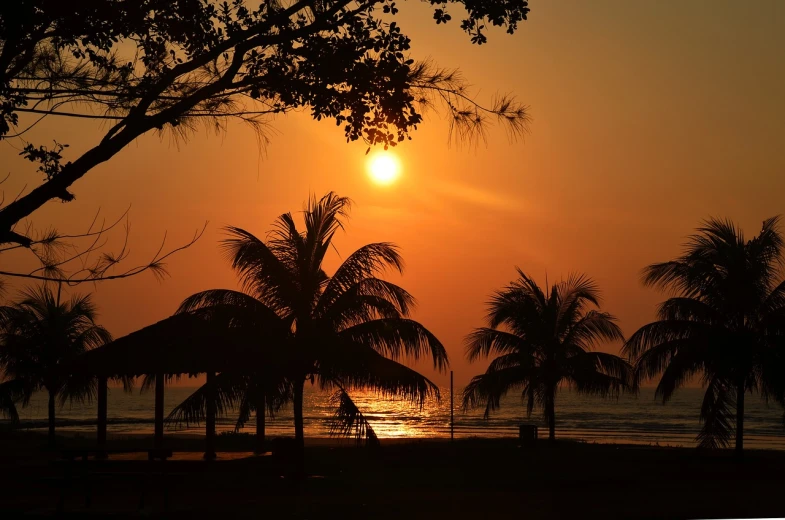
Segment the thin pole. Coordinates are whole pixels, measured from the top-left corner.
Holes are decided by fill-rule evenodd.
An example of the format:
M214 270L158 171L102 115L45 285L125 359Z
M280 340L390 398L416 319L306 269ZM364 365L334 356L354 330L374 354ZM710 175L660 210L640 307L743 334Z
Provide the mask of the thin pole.
M265 397L263 391L259 390L257 395L256 410L256 440L255 453L260 454L265 453Z
M450 372L450 429L451 441L454 440L454 395L453 391L454 387L454 377L452 369Z

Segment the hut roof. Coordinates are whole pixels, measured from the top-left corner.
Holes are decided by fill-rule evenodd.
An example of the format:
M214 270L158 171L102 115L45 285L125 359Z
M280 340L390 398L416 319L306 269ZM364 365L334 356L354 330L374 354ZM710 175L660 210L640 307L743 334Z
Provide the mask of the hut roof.
M250 338L241 331L217 327L192 314L181 314L168 318L129 334L101 347L92 350L79 357L71 367L73 371L108 377L139 376L149 374L194 374L206 372L241 371L255 372L261 369L261 364L265 363L260 347L263 343L263 338Z

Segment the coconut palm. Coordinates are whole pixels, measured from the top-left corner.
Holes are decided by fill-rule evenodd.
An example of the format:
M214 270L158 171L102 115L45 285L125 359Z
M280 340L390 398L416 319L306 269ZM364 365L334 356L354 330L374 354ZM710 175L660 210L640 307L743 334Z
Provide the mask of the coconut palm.
M703 427L698 437L700 447L728 447L734 429L733 420L735 415L735 450L741 455L743 448L744 401L746 392L760 391L764 397L782 398L785 369L782 358L785 323L785 284L779 276L783 257L783 239L778 229L779 217L764 221L760 234L748 240L732 221L712 219L705 222L687 242L683 255L672 261L650 265L643 272L644 285L670 291L674 294L659 306L657 320L642 327L630 337L623 350L635 361L638 378L652 378L661 375L656 391L657 396L667 402L677 389L698 375L707 389L699 412Z
M350 206L349 200L330 193L319 199L310 198L303 210L304 230L299 230L291 213L282 214L275 222L273 230L265 241L240 228L229 226L223 246L242 284L242 291L221 289L205 291L191 296L183 302L178 312L229 311L233 326L256 332L260 346L268 357L268 382L262 385L265 393L272 387L278 404L290 398L293 404L295 437L301 447L304 439L303 396L305 381L316 383L322 388L335 391L337 430L375 439L373 431L350 397L351 391L360 387L385 395L407 398L422 405L427 396L439 396L438 387L425 377L401 363L405 358L413 361L428 356L438 370L445 370L448 362L446 351L436 337L421 324L409 318L415 299L402 288L379 277L387 270L403 272L403 262L396 246L389 243L373 243L361 247L346 258L330 277L322 265L336 232L342 228ZM254 405L254 396L246 394L241 385L228 384L233 375L227 373L226 397L231 398L239 387L248 411ZM193 406L181 408L177 413L200 417L201 409L196 398Z
M606 396L632 389L632 367L616 355L591 350L600 341L624 340L614 316L599 310L599 290L592 280L584 276L571 276L567 280L552 285L547 295L530 276L517 268L519 278L493 296L490 301L486 327L478 328L467 337L466 357L471 361L496 355L485 373L474 377L464 390L463 399L464 409L484 404L486 418L500 406L500 399L511 390L520 390L527 405L527 417L536 407L542 407L549 430L549 439L554 441L556 420L555 405L558 389L566 385L582 393Z
M24 392L25 400L35 391L44 390L48 393L48 409L49 443L54 446L56 398L59 398L61 407L67 402L90 400L96 393L96 381L91 378L73 376L63 373L61 367L85 352L112 340L107 330L96 324L96 309L89 296L73 296L67 301L61 301L59 288L56 294L47 285L22 292L21 299L8 306L0 307L0 367L5 373L6 378Z

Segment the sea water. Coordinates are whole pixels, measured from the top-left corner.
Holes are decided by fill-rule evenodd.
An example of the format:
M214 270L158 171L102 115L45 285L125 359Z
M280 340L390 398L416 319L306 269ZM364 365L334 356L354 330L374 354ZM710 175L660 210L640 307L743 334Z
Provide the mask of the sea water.
M644 387L637 396L628 395L607 399L582 395L564 389L558 394L556 405L556 437L595 442L629 443L666 446L693 446L700 427L699 412L704 392L699 388L680 389L667 404L655 398L654 389ZM380 438L450 437L450 388L442 388L441 399L429 399L421 406L406 400L382 398L371 393L355 392L351 396ZM480 437L492 438L516 436L520 423L540 425L540 437L548 434L540 412L536 408L531 418L527 418L525 404L518 395L511 394L501 400L501 407L484 419L484 408L463 411L460 405L460 391L456 388L454 414L455 438ZM108 432L113 433L153 433L154 396L152 391L142 393L138 388L129 393L120 388L110 388L108 399ZM745 404L745 448L785 449L785 428L783 424L783 409L775 403L767 404L757 396L748 394ZM310 437L327 437L330 433L330 421L335 410L330 394L306 385L304 404L305 434ZM57 410L57 424L59 430L89 432L95 431L96 407L94 403L67 405ZM44 393L34 395L28 406L20 410L21 428L39 430L46 429L47 399ZM267 435L292 435L293 427L292 414L290 406L266 421ZM183 387L167 387L165 394L166 414L195 390ZM217 430L222 431L235 430L236 413L230 413L217 419ZM170 426L168 430L180 433L204 434L203 426ZM252 419L241 431L252 432L256 421Z

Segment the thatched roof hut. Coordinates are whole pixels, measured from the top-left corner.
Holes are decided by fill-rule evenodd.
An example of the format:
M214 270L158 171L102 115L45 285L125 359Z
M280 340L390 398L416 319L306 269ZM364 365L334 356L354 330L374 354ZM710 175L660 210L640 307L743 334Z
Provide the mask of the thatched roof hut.
M72 373L79 373L98 377L98 445L104 445L106 438L107 396L106 379L144 376L155 376L155 446L160 447L163 441L164 403L163 397L165 376L206 373L208 386L216 373L227 372L257 374L280 367L280 362L272 358L284 351L282 335L270 331L233 328L228 321L210 320L201 315L191 313L176 315L136 331L86 353L64 369ZM215 403L208 403L207 416L207 458L214 457L213 442L215 431Z

